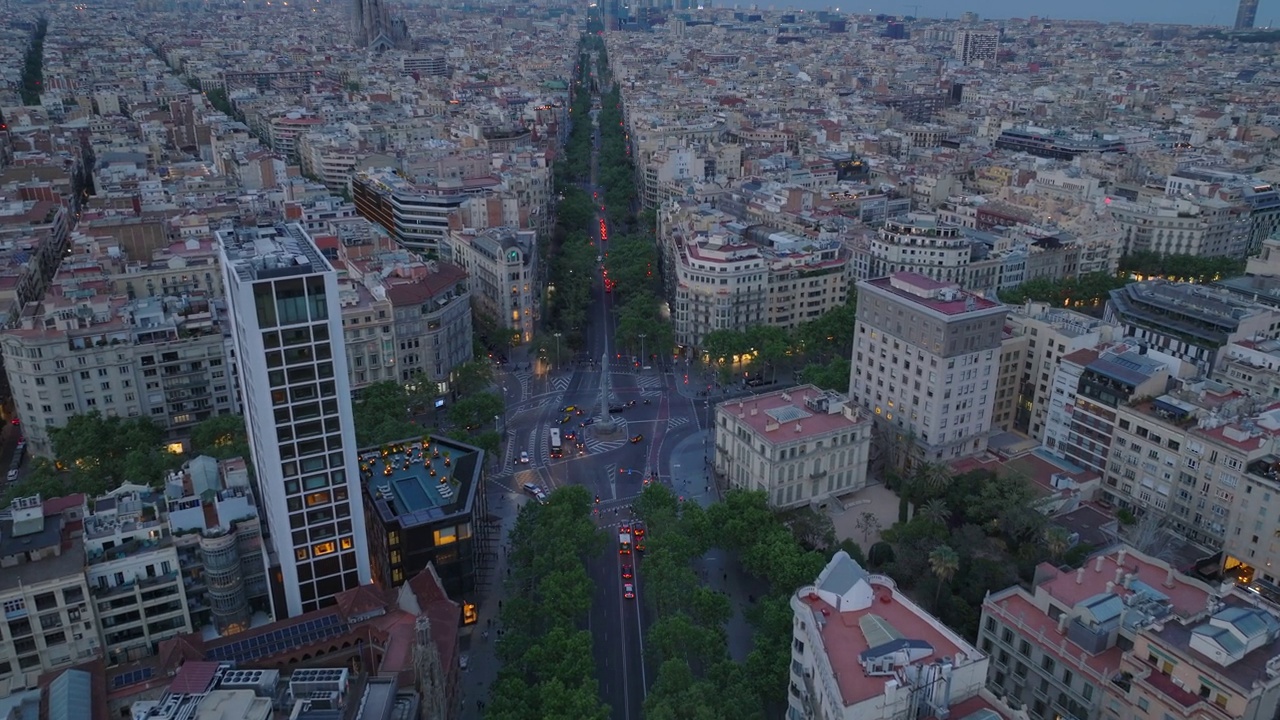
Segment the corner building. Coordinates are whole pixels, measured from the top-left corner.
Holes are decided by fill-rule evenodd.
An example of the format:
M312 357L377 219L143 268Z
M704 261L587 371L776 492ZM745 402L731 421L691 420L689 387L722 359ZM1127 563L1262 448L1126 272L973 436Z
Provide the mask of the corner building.
M901 272L886 277L860 282L849 398L873 414L883 441L912 454L911 462L950 459L985 451L996 386L1007 306L960 290L957 284L941 282L917 273Z
M273 608L278 620L332 605L337 594L371 581L364 517L361 504L346 355L343 346L337 274L299 224L243 228L219 233L222 262L251 449L268 536L268 568Z

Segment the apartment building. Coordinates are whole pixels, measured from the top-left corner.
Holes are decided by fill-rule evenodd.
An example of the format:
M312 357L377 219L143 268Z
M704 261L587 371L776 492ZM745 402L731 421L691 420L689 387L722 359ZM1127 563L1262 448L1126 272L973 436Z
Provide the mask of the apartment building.
M953 49L956 57L963 65L973 65L996 60L1000 36L1000 32L996 30L961 30L956 32Z
M1000 362L999 355L1008 308L1002 304L961 291L955 283L943 283L917 273L900 272L887 277L858 283L857 319L850 385L850 398L872 414L886 442L892 436L910 444L917 459L928 461L947 460L985 450Z
M1110 347L1080 350L1061 356L1052 376L1051 394L1047 404L1043 445L1053 454L1101 476L1105 476L1120 407L1136 398L1161 395L1169 388L1171 374L1167 357L1151 355L1146 347L1129 344L1118 344Z
M706 334L716 330L743 330L767 321L766 305L769 295L769 268L765 257L758 246L725 234L715 234L686 243L677 250L675 302L672 317L676 345L699 348Z
M36 688L39 674L63 667L88 661L101 653L101 640L84 570L84 547L80 536L84 498L81 494L45 501L38 496L15 499L0 518L0 606L3 610L4 622L0 624L0 682L7 682L11 688Z
M1018 412L1013 429L1038 440L1043 440L1051 393L1050 388L1056 365L1063 356L1081 349L1092 348L1112 340L1115 328L1093 317L1067 309L1053 307L1047 304L1028 301L1024 306L1011 310L1007 323L1014 335L1027 337L1027 346L1018 382Z
M1250 394L1272 399L1280 399L1280 340L1267 340L1257 341L1242 340L1225 347L1213 375L1213 379Z
M872 264L871 277L881 277L900 272L918 273L939 282L964 284L967 278L968 268L973 253L971 240L957 227L941 225L936 216L922 213L910 213L904 217L886 220L871 243Z
M1018 586L988 595L983 604L978 646L991 657L988 687L1038 720L1063 717L1119 719L1133 717L1209 718L1270 720L1280 702L1280 620L1255 598L1233 589L1218 590L1180 573L1167 563L1124 547L1093 557L1074 572L1041 565L1032 592Z
M179 558L165 516L167 504L163 496L144 486L126 483L104 495L87 500L83 518L85 574L101 632L108 665L137 660L154 654L161 639L192 631Z
M1250 245L1252 230L1247 210L1233 203L1213 197L1195 198L1162 196L1137 202L1113 199L1107 205L1110 215L1121 226L1121 243L1124 254L1148 251L1164 254L1185 254L1239 258L1244 256Z
M258 228L240 227L218 233L232 332L256 477L264 495L260 500L269 539L273 609L277 619L329 606L338 594L370 581L370 572L350 404L349 374L343 349L337 273L304 230L295 224Z
M230 635L248 629L253 612L269 612L271 606L266 571L266 562L261 523L245 460L238 458L220 461L204 456L193 459L165 479L165 496L168 502L168 524L178 555L192 628L211 625L219 635Z
M799 588L789 601L793 614L793 636L788 695L787 719L822 718L845 720L895 720L906 717L1001 717L983 696L990 658L900 592L890 577L868 573L843 550L836 553L811 586Z
M390 168L356 173L351 180L352 196L360 215L382 227L407 248L418 251L439 251L442 244L446 243L449 233L449 216L471 197L485 195L501 186L501 180L487 176L472 178L448 178L429 183L412 183Z
M427 272L410 281L388 285L386 294L394 316L394 335L397 348L395 359L400 382L408 382L419 376L427 378L446 391L454 369L472 359L474 354L471 297L467 273L459 266L447 262L427 261Z
M862 409L850 403L844 395L805 385L755 396L748 400L728 401L717 406L715 417L716 473L727 480L730 487L765 492L772 508L825 507L835 498L855 492L866 486L872 422Z
M40 302L27 304L17 326L7 329L0 338L6 372L32 454L51 455L50 429L65 425L72 416L96 411L108 416L147 417L167 429L171 442L183 443L193 425L215 415L235 412L238 405L233 381L227 367L228 347L223 335L221 312L208 296L190 294L130 298L113 293L107 280L93 279L82 283L69 280L54 285Z
M1107 322L1120 327L1123 335L1196 365L1203 374L1210 375L1228 345L1237 341L1275 339L1280 333L1280 310L1241 298L1227 291L1206 286L1158 280L1128 284L1111 292L1104 317Z
M815 319L847 301L850 254L838 241L820 241L761 226L747 228L737 224L728 227L741 233L718 230L695 234L683 243L670 239L664 248L664 262L670 270L668 287L673 296L673 327L677 344L698 348L706 334L716 329L744 330L760 323L790 329Z
M522 343L531 341L540 309L541 289L538 285L539 271L535 232L507 227L499 227L480 231L453 230L441 247L441 256L465 270L472 309L490 318L500 329L508 331Z
M999 356L995 393L993 399L992 428L1007 432L1014 430L1016 420L1021 413L1020 390L1024 366L1029 353L1029 334L1013 334L1013 330L1007 323L1002 330L1002 338Z

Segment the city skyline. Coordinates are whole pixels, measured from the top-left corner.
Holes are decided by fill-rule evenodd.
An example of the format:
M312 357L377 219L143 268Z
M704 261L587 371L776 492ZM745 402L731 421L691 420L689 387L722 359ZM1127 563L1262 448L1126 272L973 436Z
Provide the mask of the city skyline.
M957 18L966 11L976 12L981 20L1036 16L1054 19L1204 25L1233 26L1237 7L1235 2L1211 4L1179 0L1164 2L1156 0L1137 0L1120 4L1096 0L1085 0L1067 5L1046 0L982 0L961 4L938 0L928 0L919 3L901 2L879 2L868 4L851 4L831 3L824 0L795 0L771 5L776 9L791 8L812 11L828 10L834 7L844 12L867 12L897 15L917 14L926 18ZM1280 20L1280 0L1260 0L1255 25L1261 28ZM759 3L759 8L768 8L771 4ZM750 4L738 3L739 8L747 8Z

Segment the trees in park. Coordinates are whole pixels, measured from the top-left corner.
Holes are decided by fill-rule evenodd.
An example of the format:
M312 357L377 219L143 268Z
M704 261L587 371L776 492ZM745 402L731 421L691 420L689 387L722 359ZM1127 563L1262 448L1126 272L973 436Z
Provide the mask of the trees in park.
M227 414L215 416L201 422L192 429L191 436L192 454L209 456L220 460L238 457L248 457L250 453L244 416Z
M159 484L168 472L181 466L185 455L168 451L164 429L146 417L124 418L116 416L106 417L97 412L72 416L66 425L50 432L54 461L35 460L29 477L7 489L6 498L37 494L47 497L58 497L72 493L101 494L127 481L143 484Z

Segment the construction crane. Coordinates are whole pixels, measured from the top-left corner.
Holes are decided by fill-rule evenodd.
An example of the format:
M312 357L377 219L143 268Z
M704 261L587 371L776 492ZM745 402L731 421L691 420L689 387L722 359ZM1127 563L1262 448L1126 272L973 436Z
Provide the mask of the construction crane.
M918 13L920 5L918 3L913 5L905 5L904 7L911 9L912 13L911 17L914 19L918 19L919 16Z

